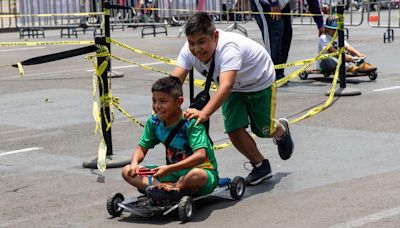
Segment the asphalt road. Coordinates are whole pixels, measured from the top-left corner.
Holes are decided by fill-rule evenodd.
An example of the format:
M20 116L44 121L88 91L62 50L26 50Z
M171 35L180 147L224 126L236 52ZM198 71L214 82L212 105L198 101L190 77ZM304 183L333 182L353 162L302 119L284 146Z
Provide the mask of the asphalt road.
M367 60L378 67L378 79L372 82L368 77L347 78L347 87L361 90L362 96L336 97L332 106L317 115L292 125L291 129L296 147L293 157L287 161L280 160L276 147L270 139L256 139L264 155L270 159L274 175L273 179L254 187L249 187L242 201L232 201L229 196L204 200L197 205L194 220L185 227L391 227L400 227L400 181L400 131L399 112L400 88L399 41L396 35L394 42L383 44L383 29L371 28L365 24L350 28L349 42L368 56ZM93 134L95 126L92 115L92 63L81 56L44 64L24 67L25 75L21 79L16 68L2 67L0 73L0 203L0 227L151 227L161 225L174 228L180 224L175 214L150 218L140 218L124 213L120 218L110 218L106 210L106 198L113 192L121 192L127 197L137 196L138 192L122 180L119 168L105 170L105 183L98 182L99 171L82 168L83 161L90 161L96 157L100 137ZM112 93L121 99L121 106L139 121L144 122L151 112L151 84L163 74L114 60L112 64L114 71L122 72L125 77L112 79ZM328 99L324 94L331 87L331 80L314 74L309 80L294 79L286 86L278 89L278 117L295 117ZM163 35L140 37L140 29L113 30L112 37L133 47L168 58L175 59L185 40L183 36L178 39L179 27L170 27L167 36ZM115 110L115 121L112 127L113 151L115 159L129 159L143 129ZM290 61L315 57L317 50L317 31L314 26L296 25L290 55ZM0 47L0 65L15 63L26 59L80 47L76 46L35 46L31 47ZM232 146L216 151L222 177L246 176L248 172L242 165L245 160ZM112 54L168 72L172 70L172 66L112 45ZM212 118L211 135L217 145L229 141L223 131L221 114L219 110ZM157 147L145 161L149 163L160 163L164 162L163 147ZM254 21L244 25L252 39L261 42L261 35ZM0 37L0 42L20 42L18 33L3 33ZM31 41L59 41L59 30L46 32L46 37ZM78 41L94 39L91 34L79 35ZM218 28L225 29L230 24L219 24ZM188 86L184 91L188 99Z

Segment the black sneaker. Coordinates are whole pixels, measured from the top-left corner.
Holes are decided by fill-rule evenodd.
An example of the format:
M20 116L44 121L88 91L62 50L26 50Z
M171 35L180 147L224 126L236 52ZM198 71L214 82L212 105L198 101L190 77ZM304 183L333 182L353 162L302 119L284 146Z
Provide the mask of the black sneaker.
M247 185L256 185L263 181L272 177L272 174L270 165L268 159L264 159L266 160L263 160L261 166L259 167L255 167L253 164L253 168L251 172L245 179L246 186Z
M287 119L283 118L282 118L278 121L285 127L286 131L285 136L281 139L280 140L274 139L275 144L277 144L279 154L282 160L286 160L290 158L294 150L294 144L291 137L289 126L289 122Z
M170 186L162 185L162 184L158 186L148 186L145 191L147 197L151 200L154 205L160 206L167 205L179 202L180 200L185 194L177 188Z

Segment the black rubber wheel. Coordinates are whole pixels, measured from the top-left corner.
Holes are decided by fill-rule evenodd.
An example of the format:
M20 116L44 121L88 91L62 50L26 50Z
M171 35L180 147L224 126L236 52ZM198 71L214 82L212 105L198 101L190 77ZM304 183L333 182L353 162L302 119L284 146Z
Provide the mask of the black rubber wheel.
M304 72L303 72L299 74L299 78L303 80L306 80L308 77L308 73Z
M236 176L232 181L230 184L230 193L232 198L236 200L238 200L242 198L244 194L245 190L245 183L244 178L240 177L241 176Z
M373 72L369 74L368 75L371 81L372 80L376 80L376 79L378 76L377 72Z
M182 197L179 203L178 208L179 218L182 222L186 222L191 220L194 214L194 202L191 196L185 196L183 197Z
M107 210L110 215L114 217L117 217L121 215L124 209L118 206L118 203L120 203L124 201L124 196L120 193L115 193L111 195L110 195L108 199L107 200Z

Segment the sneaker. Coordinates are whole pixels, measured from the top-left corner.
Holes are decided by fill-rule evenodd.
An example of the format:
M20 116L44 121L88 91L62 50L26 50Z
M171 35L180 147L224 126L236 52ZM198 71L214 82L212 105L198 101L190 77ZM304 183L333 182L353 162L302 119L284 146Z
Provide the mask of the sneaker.
M284 137L281 139L280 140L274 139L275 144L277 144L279 154L282 160L286 160L290 158L294 150L294 144L291 137L289 126L289 122L287 119L283 118L282 117L279 121L285 128L286 132Z
M245 179L245 184L248 185L256 185L263 181L272 177L272 174L270 164L267 158L266 160L263 160L261 166L257 167L255 167L252 163L253 167L253 168L251 172Z
M351 65L350 67L346 69L346 72L350 73L354 75L358 73L359 69L359 67L355 65Z
M377 70L377 67L376 67L371 64L367 62L365 62L359 66L359 68L358 72L363 73L369 73L373 72Z
M159 206L171 204L179 202L181 198L185 195L180 189L168 185L162 184L161 184L157 186L148 186L145 191L147 197L151 200L153 204Z

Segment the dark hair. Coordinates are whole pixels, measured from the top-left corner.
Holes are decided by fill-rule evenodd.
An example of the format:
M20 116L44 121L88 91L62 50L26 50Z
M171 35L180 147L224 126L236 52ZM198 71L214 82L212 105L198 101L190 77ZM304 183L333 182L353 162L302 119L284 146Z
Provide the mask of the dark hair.
M192 35L198 33L207 34L211 36L213 36L215 29L216 29L211 17L206 13L202 12L198 12L191 16L186 23L185 28L185 32L186 36Z
M169 77L164 77L156 81L152 86L151 92L152 91L153 92L157 91L164 92L173 96L175 99L183 95L182 89L182 85L177 77L167 76Z

